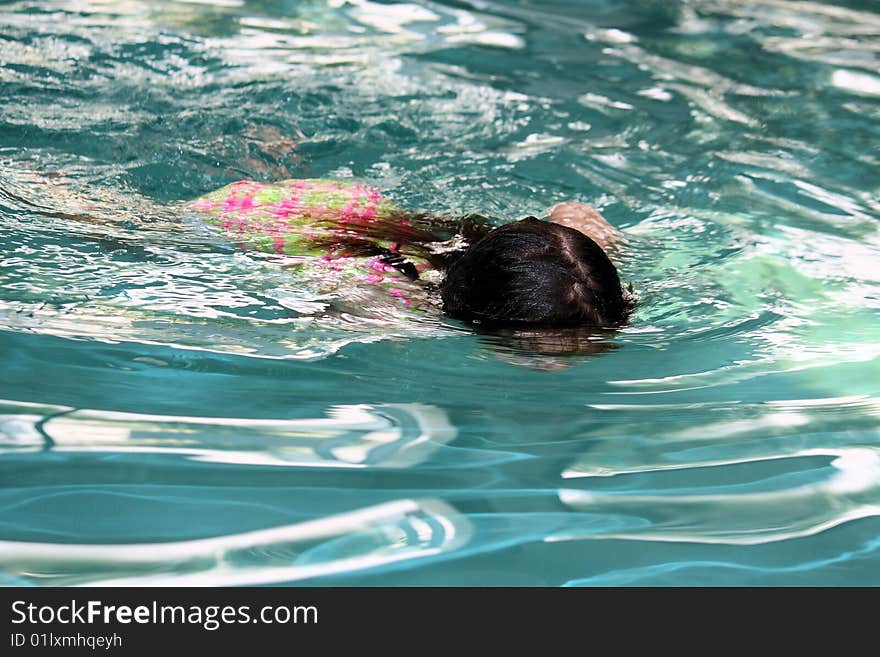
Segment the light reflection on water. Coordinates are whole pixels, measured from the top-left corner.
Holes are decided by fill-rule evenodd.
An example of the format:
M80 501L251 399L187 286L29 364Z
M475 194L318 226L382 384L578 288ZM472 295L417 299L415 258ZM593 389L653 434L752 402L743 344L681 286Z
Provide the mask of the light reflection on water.
M0 341L4 358L0 408L0 557L4 584L240 584L296 582L366 584L878 584L878 310L880 306L878 160L880 17L870 3L700 0L696 2L382 3L360 0L307 2L117 2L44 0L7 3L0 13ZM577 359L527 353L439 318L412 314L328 312L333 301L291 285L285 271L269 257L238 251L182 212L179 203L238 178L321 177L366 179L406 206L519 218L571 197L593 203L628 236L620 270L640 298L633 324Z

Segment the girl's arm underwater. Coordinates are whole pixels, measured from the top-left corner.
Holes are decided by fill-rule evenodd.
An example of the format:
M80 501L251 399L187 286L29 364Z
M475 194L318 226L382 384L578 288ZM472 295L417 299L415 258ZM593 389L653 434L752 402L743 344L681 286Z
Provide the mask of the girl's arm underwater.
M137 240L147 236L143 233L174 227L173 232L212 225L211 233L247 250L255 250L279 257L281 266L294 266L300 280L313 286L321 294L354 292L365 283L383 288L400 303L415 307L420 297L439 305L450 318L488 325L526 324L548 326L571 325L616 326L625 322L632 302L622 290L615 266L608 256L623 237L590 206L572 200L550 208L546 222L532 217L508 223L494 222L478 215L450 216L404 210L379 190L359 182L322 179L297 179L269 183L238 181L189 202L169 204L162 213L178 216L177 222L142 220L134 222ZM101 219L87 211L58 213L43 206L31 211L80 222L101 223ZM120 213L113 212L109 223L118 223Z
M593 240L607 253L611 253L624 242L624 235L608 222L604 218L596 209L584 203L573 201L566 201L553 206L548 212L548 221L575 229Z

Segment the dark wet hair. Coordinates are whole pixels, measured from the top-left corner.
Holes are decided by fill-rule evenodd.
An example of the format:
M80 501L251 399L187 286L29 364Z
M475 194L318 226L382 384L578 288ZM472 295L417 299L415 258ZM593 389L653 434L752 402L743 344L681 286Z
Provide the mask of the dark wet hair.
M440 288L444 311L452 318L493 326L578 326L615 327L625 322L633 304L622 290L616 268L602 249L593 240L574 229L530 217L495 229L465 250L449 267Z
M446 274L439 286L440 301L446 314L453 318L480 324L487 329L518 326L547 328L576 327L613 328L625 323L633 305L631 296L623 292L616 269L604 251L594 241L577 230L531 217L495 228L489 220L480 215L446 216L427 213L407 214L362 223L346 223L343 231L337 230L325 246L349 256L377 256L413 280L419 280L418 270L408 259L414 257L428 261L432 267Z

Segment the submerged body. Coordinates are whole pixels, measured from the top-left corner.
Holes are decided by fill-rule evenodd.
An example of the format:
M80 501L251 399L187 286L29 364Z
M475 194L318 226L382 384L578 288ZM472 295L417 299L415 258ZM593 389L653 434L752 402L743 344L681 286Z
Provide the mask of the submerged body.
M466 253L465 220L452 220L453 229L440 233L425 232L426 216L407 212L374 188L360 183L321 179L302 179L267 183L244 181L236 182L194 200L188 206L244 249L255 250L279 256L297 280L319 294L356 295L367 286L393 299L396 305L418 310L432 304L425 288L441 280L440 264L454 261L445 252ZM582 203L567 202L550 209L549 221L576 230L606 251L619 237L619 233L592 208ZM475 242L493 232L491 224L480 218L471 228L470 240ZM473 275L464 272L459 278L472 279Z

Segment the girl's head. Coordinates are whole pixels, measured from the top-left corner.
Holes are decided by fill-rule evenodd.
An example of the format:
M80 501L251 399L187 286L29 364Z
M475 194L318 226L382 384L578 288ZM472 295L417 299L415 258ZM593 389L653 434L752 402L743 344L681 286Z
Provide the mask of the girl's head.
M440 287L444 311L453 318L490 325L573 326L615 327L625 322L633 303L624 295L616 269L605 253L593 240L574 229L530 217L496 228L471 246L450 266Z

